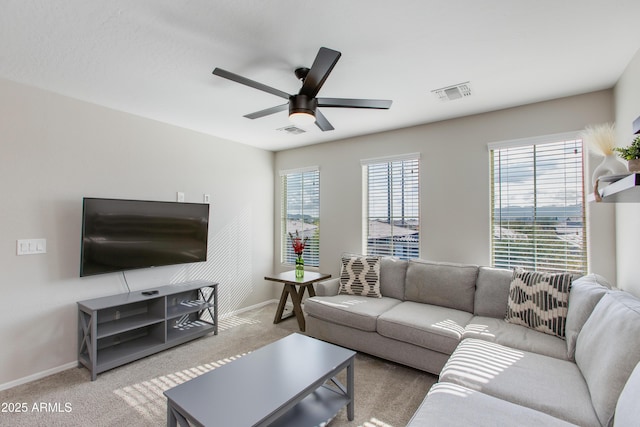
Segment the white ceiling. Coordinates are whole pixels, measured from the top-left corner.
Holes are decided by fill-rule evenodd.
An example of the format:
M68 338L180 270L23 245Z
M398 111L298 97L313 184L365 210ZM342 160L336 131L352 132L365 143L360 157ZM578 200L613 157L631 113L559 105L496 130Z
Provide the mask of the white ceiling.
M510 0L349 0L305 2L298 0L64 0L0 0L0 77L119 110L269 150L278 150L420 124L613 87L640 45L640 0L542 0L525 2ZM321 110L336 129L325 133L311 125L304 134L292 135L275 130L290 124L286 112L250 121L242 115L284 103L281 98L214 76L211 72L216 66L290 93L297 93L300 86L292 71L299 66L310 67L320 46L342 51L342 56L318 96L326 97L393 99L391 110L329 109ZM473 96L445 103L438 100L430 91L470 80Z

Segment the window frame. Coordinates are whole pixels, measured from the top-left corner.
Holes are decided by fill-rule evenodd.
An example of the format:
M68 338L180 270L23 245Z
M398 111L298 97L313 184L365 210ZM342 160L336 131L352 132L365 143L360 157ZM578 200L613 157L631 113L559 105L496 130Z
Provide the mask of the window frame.
M295 256L292 256L293 252L291 241L287 225L288 221L288 209L289 201L288 194L290 190L287 186L289 180L294 179L298 176L301 182L301 186L299 197L302 201L300 205L300 214L303 218L305 214L305 204L304 199L307 197L316 197L317 211L313 212L317 214L316 224L312 236L306 246L303 253L303 258L305 262L305 268L315 269L320 267L320 202L321 198L320 191L320 170L319 166L310 166L301 168L284 170L279 171L281 203L280 222L281 226L280 239L280 263L284 266L291 266L295 265ZM304 175L313 175L310 177L316 181L317 188L309 193L305 191L304 182L309 178ZM304 224L301 231L301 237L305 236Z
M415 259L420 258L421 246L420 228L421 224L421 157L420 153L409 153L392 156L380 157L361 160L362 174L362 248L364 254L376 256L396 256L402 259ZM388 182L386 186L388 195L386 209L388 213L383 219L388 219L387 223L390 231L389 244L386 248L384 243L379 243L374 246L378 249L371 251L370 238L370 222L376 218L383 218L379 215L370 215L371 208L370 203L370 166L382 166L386 164L389 171L387 175ZM395 197L393 179L393 164L402 162L402 168L406 167L404 162L415 162L415 165L408 166L417 168L415 178L407 184L417 187L412 193L412 199L407 204L403 197L401 211L408 208L415 211L415 215L396 215L393 201ZM415 224L410 224L409 228L414 226L418 233L407 232L404 237L408 241L405 245L396 243L403 238L400 234L394 234L395 228L407 228L393 225L396 220L407 222L407 220L415 220ZM413 235L417 235L415 243L409 241ZM400 191L406 191L406 187L401 184Z
M489 153L490 207L490 244L491 266L501 268L513 268L520 267L530 270L546 271L550 272L567 271L579 274L588 273L589 261L587 203L586 193L587 189L585 177L586 170L585 163L586 152L584 142L578 131L574 131L537 137L498 142L488 144ZM499 243L501 239L496 237L497 226L502 231L503 225L502 216L499 222L495 219L498 204L502 212L508 205L494 199L499 196L504 199L505 188L497 192L496 185L506 182L508 178L496 177L496 152L500 150L521 149L532 147L532 158L527 160L532 163L533 171L534 201L532 206L533 218L531 225L531 233L525 240L532 238L533 242L529 252L525 251L519 253L511 252L511 248L506 249L510 243ZM565 189L570 188L562 193L565 199L565 205L557 208L566 218L564 232L568 233L565 239L559 238L559 220L555 223L550 222L548 216L537 220L537 212L544 206L544 202L537 203L543 192L536 191L538 184L552 181L538 180L536 168L541 156L544 160L544 150L538 155L538 147L565 144L579 144L580 158L571 160L559 157L548 157L546 161L562 161L562 172L564 177ZM524 254L530 257L526 262L519 263L511 258L501 261L506 255L515 257ZM539 256L540 252L551 251L560 246L564 246L559 255ZM569 227L569 218L580 219L581 227ZM578 206L581 212L575 217L569 216L571 206ZM574 229L576 237L572 243L569 235ZM576 191L574 198L566 198L572 190ZM568 205L567 200L579 202L580 205ZM571 245L579 249L573 253L569 249ZM503 221L507 223L514 217L508 217ZM567 187L568 182L576 187ZM513 251L517 249L514 242ZM527 228L522 224L522 230ZM564 262L559 261L563 256ZM554 227L555 231L548 231Z

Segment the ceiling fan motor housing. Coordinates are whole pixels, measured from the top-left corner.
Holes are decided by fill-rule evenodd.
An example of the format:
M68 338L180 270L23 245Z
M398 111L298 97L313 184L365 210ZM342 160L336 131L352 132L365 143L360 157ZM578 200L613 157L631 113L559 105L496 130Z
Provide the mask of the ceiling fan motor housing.
M310 70L310 69L305 67L301 67L294 70L294 71L296 78L304 82L305 78L306 78Z
M310 114L314 116L316 115L316 111L318 104L317 98L311 98L306 95L302 94L298 94L296 95L291 95L289 99L289 115L296 113L303 113Z

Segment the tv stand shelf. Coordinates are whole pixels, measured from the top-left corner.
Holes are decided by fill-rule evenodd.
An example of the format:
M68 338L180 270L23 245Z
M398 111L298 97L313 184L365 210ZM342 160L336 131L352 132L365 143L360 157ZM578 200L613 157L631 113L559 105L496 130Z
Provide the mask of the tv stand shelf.
M87 367L91 374L91 381L96 380L97 374L197 338L212 332L217 335L218 329L217 283L205 281L194 281L184 283L159 287L154 295L143 295L141 290L78 302L78 365Z

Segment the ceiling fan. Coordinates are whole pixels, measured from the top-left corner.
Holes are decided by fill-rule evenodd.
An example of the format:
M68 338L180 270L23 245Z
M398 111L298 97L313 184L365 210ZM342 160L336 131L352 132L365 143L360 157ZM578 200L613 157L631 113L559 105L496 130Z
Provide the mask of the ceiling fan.
M219 68L213 69L213 74L256 89L287 99L287 103L245 115L248 119L255 119L289 109L289 119L296 125L303 126L314 122L323 131L335 130L333 126L319 110L318 107L339 108L389 109L392 104L392 100L335 98L320 98L316 96L339 59L342 53L321 46L311 68L300 67L295 70L296 77L303 82L302 86L298 94L292 95L285 92L227 71Z

